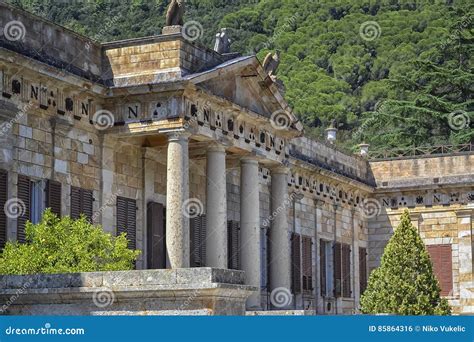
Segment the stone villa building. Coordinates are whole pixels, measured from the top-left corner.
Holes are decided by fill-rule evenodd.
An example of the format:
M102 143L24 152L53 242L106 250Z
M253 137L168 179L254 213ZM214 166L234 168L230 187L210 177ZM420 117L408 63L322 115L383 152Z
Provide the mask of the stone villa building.
M126 232L132 248L142 250L136 269L174 269L201 267L243 270L246 284L254 288L247 300L247 310L258 312L277 309L311 310L317 314L349 314L358 312L360 296L366 286L369 272L378 265L384 248L403 212L407 207L431 255L442 290L457 314L474 314L473 254L474 156L472 146L446 152L433 149L432 154L372 159L363 146L360 156L347 154L330 143L335 130L329 129L329 142L318 142L305 137L302 125L292 113L282 94L282 88L271 72L273 65L260 63L255 56L241 56L221 47L212 50L191 41L178 25L165 27L162 35L100 44L55 24L1 3L0 22L3 32L0 38L0 205L4 210L0 211L0 249L7 240L23 240L26 220L37 222L46 206L59 215L76 217L83 214L112 234Z

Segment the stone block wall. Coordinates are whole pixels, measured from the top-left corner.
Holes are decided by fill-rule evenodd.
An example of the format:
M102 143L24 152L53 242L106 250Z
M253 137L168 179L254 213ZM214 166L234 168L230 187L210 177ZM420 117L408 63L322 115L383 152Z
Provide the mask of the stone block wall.
M19 39L12 41L5 38L5 35L0 36L0 46L4 46L24 55L32 57L44 63L60 68L65 68L69 71L83 77L93 80L100 80L102 71L101 50L100 45L87 38L65 28L51 23L45 20L26 12L20 11L1 1L0 6L0 27L9 29L13 25L20 29L19 38L23 35L23 39ZM18 40L22 44L15 44Z
M439 245L450 245L452 256L452 290L447 296L455 314L470 314L474 312L473 292L472 235L472 218L474 210L474 205L455 204L448 206L441 206L419 207L410 209L413 224L419 231L426 246ZM372 270L379 265L383 250L394 231L400 222L400 217L405 208L384 208L379 216L369 219L369 269Z

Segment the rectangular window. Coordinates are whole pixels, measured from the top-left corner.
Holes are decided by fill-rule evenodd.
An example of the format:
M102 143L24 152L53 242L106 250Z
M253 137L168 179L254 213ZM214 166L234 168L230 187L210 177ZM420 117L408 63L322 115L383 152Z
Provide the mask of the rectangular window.
M361 296L367 287L367 252L366 248L359 248L359 268L360 288L360 295L361 293Z
M125 233L128 240L128 248L132 249L136 249L136 200L122 197L117 197L117 201L116 205L117 211L117 235Z
M312 241L311 237L307 236L302 236L302 255L303 287L303 291L312 291L313 289L312 256Z
M206 227L207 223L205 214L190 218L190 233L191 241L190 249L191 247L190 259L190 263L191 267L204 267L206 260Z
M343 297L349 298L352 294L351 287L351 249L350 245L344 244L342 244L342 256L341 254L342 260L342 293Z
M70 216L74 219L78 219L81 215L85 215L89 222L92 222L93 212L93 190L86 190L81 188L75 187L71 187L71 200L70 207L71 212Z
M7 240L7 217L4 209L6 203L8 199L8 174L5 170L0 170L0 250L3 249Z
M453 286L452 254L452 248L450 244L441 244L439 245L428 245L427 248L429 254L433 265L433 270L439 282L441 289L441 296L448 296L452 292Z
M34 225L40 222L42 214L44 210L44 183L41 181L31 181L30 184L31 201L30 206L31 209L30 214L30 220Z
M154 202L149 202L147 206L147 265L148 269L165 269L166 267L166 210L162 204Z
M292 278L292 292L296 294L297 293L301 293L302 288L301 273L301 236L296 233L292 233L291 240L291 256L292 274L291 272Z
M241 249L240 223L236 221L230 220L227 222L228 244L228 268L230 269L241 270Z
M336 242L334 245L333 255L334 261L334 297L351 297L351 250L350 245L340 243Z
M333 257L332 248L333 250L332 242L323 240L321 238L320 243L320 278L321 296L326 297L331 296L334 290L333 261Z
M341 251L342 247L340 243L334 243L333 245L333 249L334 271L334 296L336 297L340 297L342 293L342 278L341 257Z
M268 269L269 265L269 253L268 228L266 227L262 227L260 231L261 237L260 235L261 241L260 255L261 259L261 288L264 289L269 289Z

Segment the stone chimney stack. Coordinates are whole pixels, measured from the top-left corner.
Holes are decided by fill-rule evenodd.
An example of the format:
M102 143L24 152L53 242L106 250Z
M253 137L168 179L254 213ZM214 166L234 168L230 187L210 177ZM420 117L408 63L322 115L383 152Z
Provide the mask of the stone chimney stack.
M360 144L358 146L360 149L359 155L367 159L369 151L369 146L371 145L364 143Z
M334 144L336 140L337 134L337 130L335 127L331 126L325 130L326 134L326 141L331 144Z

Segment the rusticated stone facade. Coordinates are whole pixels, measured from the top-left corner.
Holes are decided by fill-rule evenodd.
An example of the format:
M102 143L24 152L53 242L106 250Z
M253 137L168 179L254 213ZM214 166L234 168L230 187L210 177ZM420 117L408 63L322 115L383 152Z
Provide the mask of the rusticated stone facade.
M384 248L405 208L410 210L415 224L437 263L450 264L452 273L439 273L441 283L456 313L473 313L472 230L474 156L471 152L455 155L372 161L338 150L333 145L304 138L302 125L292 113L274 80L268 76L255 56L223 55L186 40L179 31L154 37L99 44L77 34L1 3L0 26L4 28L13 21L22 22L25 34L21 40L9 40L5 35L0 38L0 180L2 207L9 200L22 200L24 209L21 216L7 215L0 217L0 242L22 239L24 220L37 220L37 212L50 206L63 216L82 211L111 234L127 233L133 247L142 251L136 265L137 269L205 267L242 269L247 285L255 289L247 301L247 308L257 314L263 310L310 310L317 314L350 314L358 312L360 298L370 270L377 266Z

